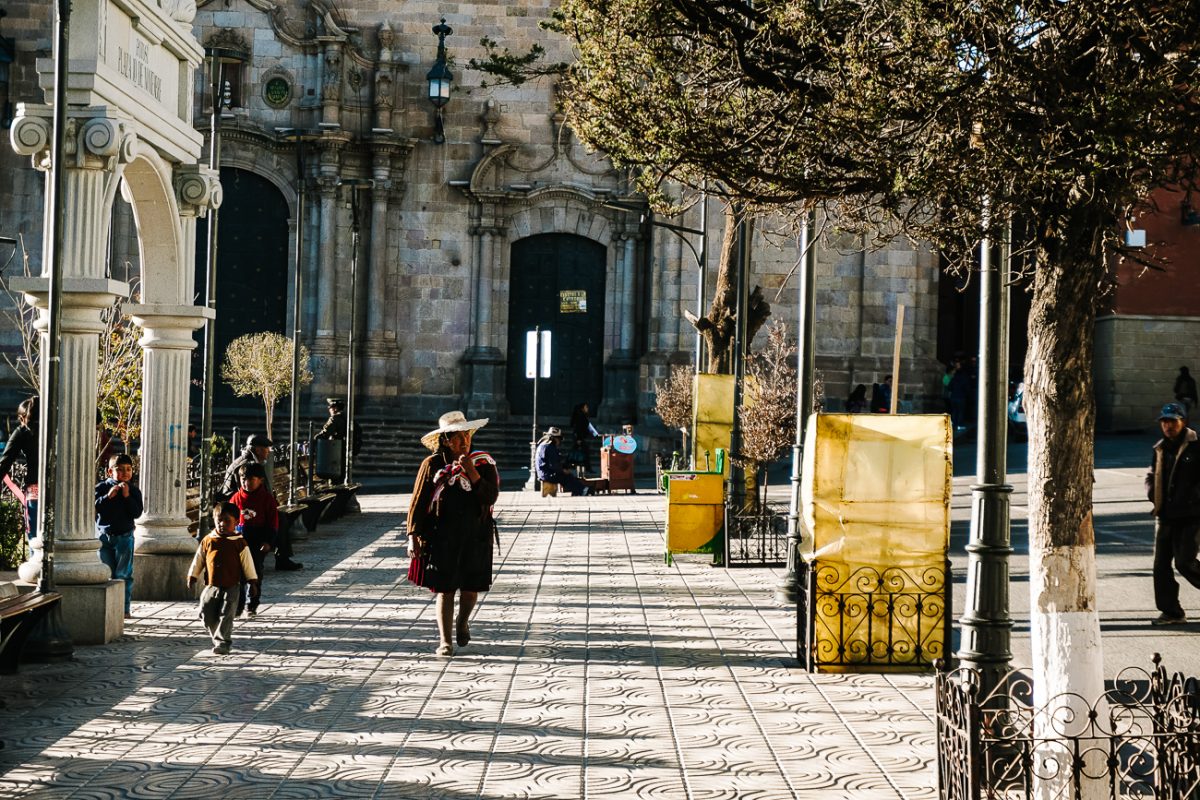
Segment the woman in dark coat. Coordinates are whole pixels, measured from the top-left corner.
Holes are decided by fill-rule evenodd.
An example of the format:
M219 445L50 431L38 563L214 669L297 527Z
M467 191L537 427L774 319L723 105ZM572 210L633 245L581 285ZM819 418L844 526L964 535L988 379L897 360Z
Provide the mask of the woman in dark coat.
M487 424L487 419L469 421L458 411L445 414L439 419L439 427L420 439L434 453L422 462L413 491L407 525L412 556L407 579L436 593L436 611L440 642L436 654L449 657L455 652L450 630L454 622L455 640L461 648L470 641L469 618L480 593L490 589L492 574L492 546L495 533L492 508L498 496L498 474L494 460L486 452L470 450L473 432ZM459 592L458 616L454 617L454 595Z
M591 452L592 446L592 441L595 436L595 431L590 420L590 410L587 402L582 402L573 408L570 420L570 425L574 435L574 448L581 460L576 466L581 467L584 473L591 472L592 468Z

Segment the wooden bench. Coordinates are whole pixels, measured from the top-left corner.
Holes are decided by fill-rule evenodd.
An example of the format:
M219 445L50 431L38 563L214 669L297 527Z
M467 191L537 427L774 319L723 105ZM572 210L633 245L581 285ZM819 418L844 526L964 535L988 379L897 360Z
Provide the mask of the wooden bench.
M36 591L0 600L0 674L13 674L17 672L21 654L28 636L51 610L53 606L61 601L61 595L57 593L44 594Z
M328 487L330 491L336 496L326 511L323 518L327 521L335 520L346 514L350 501L361 486L361 484L344 484Z

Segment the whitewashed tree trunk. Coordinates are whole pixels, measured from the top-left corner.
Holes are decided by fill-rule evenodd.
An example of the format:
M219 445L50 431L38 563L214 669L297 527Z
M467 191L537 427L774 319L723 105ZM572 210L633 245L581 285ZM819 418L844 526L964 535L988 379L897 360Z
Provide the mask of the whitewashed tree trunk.
M1094 403L1092 375L1095 305L1103 272L1098 246L1091 246L1077 258L1040 252L1029 326L1030 343L1026 366L1026 399L1029 433L1029 514L1031 625L1035 708L1051 708L1035 722L1035 736L1053 738L1086 732L1089 708L1103 696L1103 663L1096 593L1096 573L1092 504L1094 453ZM1084 781L1078 794L1070 785L1071 773L1068 750L1051 742L1038 750L1043 768L1034 772L1057 777L1035 777L1035 797L1060 800L1093 800L1108 796L1104 781Z

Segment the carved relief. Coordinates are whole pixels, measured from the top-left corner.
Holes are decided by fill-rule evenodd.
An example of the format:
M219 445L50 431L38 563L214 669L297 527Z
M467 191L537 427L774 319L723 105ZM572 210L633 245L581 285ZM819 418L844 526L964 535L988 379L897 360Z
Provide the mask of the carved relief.
M188 216L203 216L209 208L219 208L223 197L223 191L216 172L196 164L178 166L174 172L174 182L177 199L180 205L181 215Z

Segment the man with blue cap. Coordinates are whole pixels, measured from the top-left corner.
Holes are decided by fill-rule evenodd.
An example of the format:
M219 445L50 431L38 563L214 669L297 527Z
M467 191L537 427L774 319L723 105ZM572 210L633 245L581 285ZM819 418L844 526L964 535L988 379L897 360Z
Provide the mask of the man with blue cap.
M1180 588L1171 565L1195 588L1200 589L1200 563L1196 560L1200 545L1196 539L1200 531L1200 445L1196 431L1187 426L1187 410L1181 403L1171 402L1163 406L1158 420L1164 437L1154 445L1152 464L1145 481L1148 498L1154 505L1153 510L1156 520L1153 568L1153 580L1156 605L1161 614L1151 622L1155 625L1183 624L1188 620L1179 599Z

